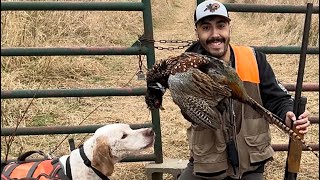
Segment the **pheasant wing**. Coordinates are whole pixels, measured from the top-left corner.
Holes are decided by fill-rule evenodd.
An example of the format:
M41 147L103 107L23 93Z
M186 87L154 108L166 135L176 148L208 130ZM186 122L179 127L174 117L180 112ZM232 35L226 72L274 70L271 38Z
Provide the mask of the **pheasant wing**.
M215 82L206 74L197 69L191 69L186 72L182 73L178 73L174 75L170 75L168 82L170 91L174 102L178 105L183 112L191 118L194 122L203 126L211 129L215 129L220 128L221 120L221 115L216 107L220 101L227 97L231 96L230 90L226 87Z

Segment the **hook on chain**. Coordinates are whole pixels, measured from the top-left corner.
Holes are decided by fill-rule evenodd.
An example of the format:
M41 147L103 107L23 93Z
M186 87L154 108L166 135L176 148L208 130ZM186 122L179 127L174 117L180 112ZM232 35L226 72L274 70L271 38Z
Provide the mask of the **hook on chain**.
M145 74L142 70L142 64L143 66L142 61L142 56L141 54L142 44L140 40L141 39L138 39L139 45L139 59L138 63L139 69L136 75L137 75L138 80L143 80L147 79L145 78Z

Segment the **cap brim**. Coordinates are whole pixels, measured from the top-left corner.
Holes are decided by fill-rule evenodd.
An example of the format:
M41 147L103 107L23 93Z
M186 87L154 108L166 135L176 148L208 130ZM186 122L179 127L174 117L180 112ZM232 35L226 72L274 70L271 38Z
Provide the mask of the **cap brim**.
M232 20L230 18L222 15L209 15L205 16L197 20L195 23L196 24L200 21L208 17L215 16L219 16L224 18L230 22Z

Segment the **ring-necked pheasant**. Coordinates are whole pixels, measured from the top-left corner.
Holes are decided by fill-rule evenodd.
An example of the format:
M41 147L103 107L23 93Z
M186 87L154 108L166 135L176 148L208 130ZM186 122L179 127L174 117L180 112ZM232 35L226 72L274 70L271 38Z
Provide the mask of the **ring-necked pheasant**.
M146 103L149 109L153 110L162 107L162 99L166 89L170 89L171 95L175 104L177 104L183 113L190 117L194 122L207 128L214 129L220 128L221 122L217 122L215 107L222 101L228 98L232 98L248 105L266 118L270 124L274 124L280 129L296 140L300 141L311 151L318 157L318 154L312 150L300 136L283 123L281 119L266 109L254 100L247 94L243 84L236 72L233 68L229 66L222 60L216 58L189 52L185 52L179 56L169 58L160 62L159 64L154 65L152 69L147 72L147 92L145 98Z

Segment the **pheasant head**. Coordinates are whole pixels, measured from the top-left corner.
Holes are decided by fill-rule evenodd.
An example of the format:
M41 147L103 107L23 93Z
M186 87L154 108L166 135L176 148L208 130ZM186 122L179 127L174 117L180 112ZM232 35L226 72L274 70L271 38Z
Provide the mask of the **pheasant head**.
M147 85L147 92L145 96L145 101L149 109L152 110L162 108L162 102L163 96L165 92L168 87L168 83L167 83L170 73L168 70L168 66L167 61L162 61L158 64L154 65L152 69L147 72L147 79L146 77Z
M163 109L162 106L162 102L163 96L166 90L166 88L159 83L158 82L154 83L150 83L147 88L147 92L145 97L145 101L147 105L150 110L159 109Z

